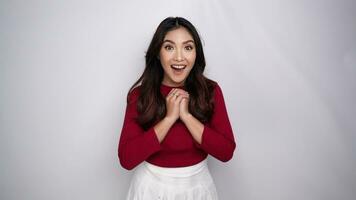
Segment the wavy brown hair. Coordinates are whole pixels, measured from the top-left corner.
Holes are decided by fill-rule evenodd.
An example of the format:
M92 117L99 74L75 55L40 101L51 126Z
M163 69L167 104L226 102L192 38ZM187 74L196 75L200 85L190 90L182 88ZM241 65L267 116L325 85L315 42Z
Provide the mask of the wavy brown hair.
M187 20L181 17L168 17L161 22L157 28L151 41L145 56L145 68L143 73L137 81L133 84L128 93L127 97L127 101L129 104L129 96L132 90L141 83L139 88L139 93L137 105L138 116L136 120L145 131L157 122L164 118L166 114L166 108L165 99L161 93L160 88L163 79L164 73L161 63L158 57L165 36L169 31L174 30L180 27L184 27L192 35L196 48L196 59L192 69L184 83L185 88L190 95L189 104L189 112L200 121L203 123L208 122L211 118L214 108L214 103L213 98L215 82L205 77L203 74L206 64L201 41L198 33L195 27Z

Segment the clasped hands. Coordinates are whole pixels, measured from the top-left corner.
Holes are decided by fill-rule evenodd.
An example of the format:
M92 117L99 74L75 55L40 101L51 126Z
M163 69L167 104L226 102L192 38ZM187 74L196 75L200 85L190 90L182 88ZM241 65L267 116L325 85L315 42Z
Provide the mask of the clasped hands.
M189 98L189 93L182 89L178 88L173 88L169 93L166 98L166 104L167 112L166 117L175 121L179 118L183 121L184 119L190 115L188 108Z

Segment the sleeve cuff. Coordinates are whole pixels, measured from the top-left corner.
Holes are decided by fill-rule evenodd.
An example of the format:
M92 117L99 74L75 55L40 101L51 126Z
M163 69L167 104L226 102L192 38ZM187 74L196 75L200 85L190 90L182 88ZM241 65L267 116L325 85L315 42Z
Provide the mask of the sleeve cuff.
M204 124L203 132L202 133L201 144L200 144L196 141L194 139L194 143L197 148L203 149L204 144L205 142L204 143L205 140L207 128L208 127Z
M143 141L146 141L144 145L145 149L149 149L153 152L155 152L161 150L161 145L155 132L153 127L151 127L145 134L146 139Z

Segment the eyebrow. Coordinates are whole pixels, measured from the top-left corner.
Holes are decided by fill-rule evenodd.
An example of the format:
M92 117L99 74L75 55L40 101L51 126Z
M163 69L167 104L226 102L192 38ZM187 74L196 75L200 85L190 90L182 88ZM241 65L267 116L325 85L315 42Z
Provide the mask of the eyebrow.
M163 43L168 42L174 44L176 43L170 40L164 40ZM188 40L182 43L185 44L190 42L194 43L194 41L192 40Z

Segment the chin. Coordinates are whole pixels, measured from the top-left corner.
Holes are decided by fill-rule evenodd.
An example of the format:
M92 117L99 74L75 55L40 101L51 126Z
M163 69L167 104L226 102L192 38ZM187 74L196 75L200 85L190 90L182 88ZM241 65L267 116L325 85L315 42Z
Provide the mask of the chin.
M183 85L183 82L179 82L173 81L173 84L176 85Z
M172 79L175 84L180 84L184 83L185 79Z

